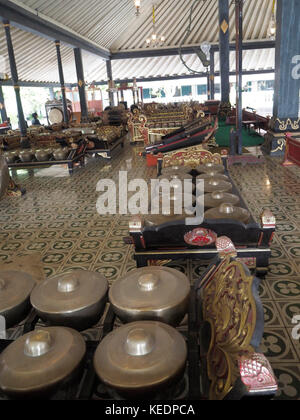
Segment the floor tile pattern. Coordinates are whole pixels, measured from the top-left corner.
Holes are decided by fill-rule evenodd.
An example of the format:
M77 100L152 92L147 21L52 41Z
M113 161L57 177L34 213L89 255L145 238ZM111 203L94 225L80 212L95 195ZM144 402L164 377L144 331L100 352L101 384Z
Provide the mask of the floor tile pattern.
M133 146L127 145L124 152L115 155L112 161L108 163L100 159L89 159L85 168L76 170L73 176L57 178L36 176L37 170L13 172L14 179L27 189L27 194L22 198L6 198L0 202L0 262L6 262L16 255L39 254L43 263L45 275L49 276L72 269L81 269L101 272L111 283L135 267L132 246L123 244L123 237L128 235L128 216L100 216L96 210L96 204L99 193L95 190L99 180L108 178L117 181L120 170L128 170L129 179L137 178L148 179L155 176L155 168L147 168L144 161ZM264 163L257 165L237 165L230 168L231 174L255 218L259 219L263 210L267 208L272 210L277 219L277 232L273 242L270 272L260 287L260 295L265 309L265 331L262 349L270 360L281 387L276 399L300 400L300 339L293 338L296 328L292 321L295 316L300 315L300 168L285 168L281 166L281 158L267 158ZM199 277L205 268L202 264L189 261L180 261L169 265L187 273L192 282ZM88 337L98 339L101 323L94 330L86 333ZM16 337L19 331L11 331L11 336Z

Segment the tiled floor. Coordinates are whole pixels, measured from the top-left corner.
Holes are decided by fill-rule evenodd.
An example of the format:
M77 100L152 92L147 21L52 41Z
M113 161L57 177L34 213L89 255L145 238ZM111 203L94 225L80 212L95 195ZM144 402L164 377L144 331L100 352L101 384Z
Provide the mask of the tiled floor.
M136 150L129 145L108 165L101 160L90 160L85 169L76 171L73 177L39 177L36 172L20 171L13 177L27 189L26 197L5 199L0 202L0 261L7 262L16 254L40 254L44 267L45 275L49 276L75 268L102 272L111 283L135 266L132 247L123 243L123 237L128 235L128 217L116 216L100 216L96 211L97 192L96 187L98 181L103 178L118 179L118 170L129 170L129 178L148 178L155 176L155 169L145 167L145 161L137 155ZM271 362L280 385L279 399L300 399L300 341L292 338L293 325L292 321L293 315L300 315L300 168L284 168L280 165L281 159L268 159L262 165L232 166L231 173L253 214L258 218L264 208L270 208L277 217L278 225L273 245L273 251L270 273L262 283L260 292L265 310L265 333L262 349ZM201 273L204 268L190 261L172 265L187 273L193 282Z

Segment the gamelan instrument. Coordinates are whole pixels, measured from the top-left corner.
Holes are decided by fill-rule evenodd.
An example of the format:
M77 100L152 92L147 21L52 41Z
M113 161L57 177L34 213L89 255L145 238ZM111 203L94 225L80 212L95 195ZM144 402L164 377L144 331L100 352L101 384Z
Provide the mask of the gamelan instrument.
M248 210L242 208L236 207L235 208L232 204L226 203L222 203L218 208L214 208L209 210L205 212L205 219L230 219L238 221L247 224L249 221L251 216Z
M175 175L186 174L190 174L192 168L185 166L171 166L173 167L164 168L162 171L162 175L165 176Z
M193 132L183 136L183 138L180 134L178 139L175 135L175 138L171 137L163 141L162 143L156 144L146 147L145 155L151 153L155 155L159 153L167 153L176 150L189 147L195 146L203 143L207 136L214 132L215 128L211 126L210 122L206 122L203 126L197 128Z
M208 163L203 164L198 166L195 168L199 175L202 174L213 172L218 173L225 173L225 169L223 165L220 164L220 165L208 162Z
M231 183L229 182L217 179L210 179L210 178L204 180L204 189L205 193L211 193L216 191L221 192L231 192L233 188Z
M220 173L212 171L201 175L198 175L196 179L199 180L203 179L204 180L218 180L229 181L229 177L227 175Z
M28 314L31 308L30 301L30 295L36 284L32 276L26 273L15 271L1 271L0 276L0 316L4 317L7 329L12 327L23 321Z
M49 278L37 286L33 291L31 295L31 303L42 320L48 322L54 326L63 326L73 328L80 331L86 330L96 324L102 316L107 301L108 285L107 280L99 273L82 270L76 270Z
M166 324L153 321L141 321L128 324L117 329L104 338L96 351L94 359L94 367L98 377L107 387L116 391L122 396L126 398L148 398L152 397L159 392L166 389L181 379L185 369L187 358L187 345L182 335L174 328Z
M204 195L204 204L205 208L215 208L220 206L221 204L226 203L230 204L234 206L238 206L240 202L240 198L238 196L233 194L216 191L212 193Z
M151 320L163 322L175 326L180 324L187 312L190 292L190 282L186 275L177 270L165 267L157 267L153 266L131 271L126 276L115 282L111 287L109 293L109 300L115 313L125 323L146 320Z
M49 397L61 386L77 378L81 366L80 366L86 352L86 345L83 336L76 331L67 328L57 327L50 328L41 328L25 335L18 339L7 347L0 355L0 388L4 394L16 399L39 398Z

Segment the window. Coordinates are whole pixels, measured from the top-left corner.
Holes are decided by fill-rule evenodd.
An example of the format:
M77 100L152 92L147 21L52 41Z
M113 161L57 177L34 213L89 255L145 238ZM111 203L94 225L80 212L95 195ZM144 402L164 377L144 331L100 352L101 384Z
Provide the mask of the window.
M182 96L191 96L192 94L192 86L182 86L181 91L182 89Z
M146 99L150 99L151 97L150 93L150 89L148 87L147 89L143 89L143 98Z
M165 98L166 96L166 92L165 94L164 88L145 88L147 89L143 89L143 95L144 99L148 99Z
M266 80L264 81L258 81L258 89L259 91L263 91L274 90L275 86L275 81L273 80Z
M197 85L197 93L199 96L203 95L207 95L207 85Z
M215 84L215 92L216 94L220 94L221 92L221 86L218 82L218 84Z

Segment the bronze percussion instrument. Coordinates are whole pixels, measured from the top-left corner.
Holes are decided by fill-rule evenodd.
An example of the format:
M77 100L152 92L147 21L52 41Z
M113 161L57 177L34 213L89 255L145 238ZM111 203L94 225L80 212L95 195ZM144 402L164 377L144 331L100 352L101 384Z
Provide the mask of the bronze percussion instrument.
M216 191L210 194L205 194L204 197L204 204L205 208L214 208L219 207L221 204L226 203L234 205L232 206L237 206L240 202L240 198L237 196L229 193L221 192Z
M200 174L211 172L214 171L212 172L224 173L225 171L225 169L223 165L220 165L212 163L206 163L196 167L196 171Z
M199 180L197 179L211 180L215 179L220 180L229 181L229 177L227 175L212 171L205 174L198 175L196 179Z
M164 175L166 174L160 176L158 179L161 180L165 179L171 182L171 181L176 180L184 181L185 180L193 180L193 176L188 173L171 173L167 175Z
M184 210L186 209L183 209L182 214L178 215L173 213L169 215L148 215L144 216L145 224L145 225L149 227L153 227L162 225L166 223L183 221L187 218L190 218L195 216L195 209L191 209L190 213Z
M7 347L0 355L0 388L6 395L16 398L23 398L49 396L59 388L63 384L71 379L79 369L86 352L86 345L84 339L81 334L71 329L58 327L52 328L41 328L23 336Z
M124 277L113 284L109 292L109 299L115 313L125 323L137 321L154 320L166 323L170 325L176 326L180 324L187 312L190 292L190 282L186 275L177 270L166 267L157 267L147 267L131 271Z
M97 375L104 384L126 398L148 398L153 397L156 393L161 391L178 382L183 375L185 369L187 358L187 346L184 338L177 330L167 324L151 321L140 321L123 326L115 330L104 338L97 349L94 358L94 367Z
M52 325L69 327L81 331L89 328L96 324L102 316L107 300L108 286L108 282L101 274L83 270L77 270L55 276L47 279L36 287L31 294L31 303L41 318Z
M5 159L8 164L14 163L17 157L17 152L8 152L4 153L4 155Z
M162 174L163 176L167 176L177 174L191 174L189 173L193 170L192 169L191 167L183 166L173 166L171 167L170 167L162 169Z
M30 162L32 162L34 155L35 152L32 150L24 150L20 152L19 155L20 158L23 163Z
M193 177L188 174L181 174L179 175L175 174L167 177L163 176L159 177L158 180L160 184L160 188L153 189L154 198L158 196L161 201L164 193L163 182L164 180L168 181L171 185L170 186L170 194L171 202L174 202L179 193L186 194L190 192L195 193L196 188L193 182ZM186 181L188 182L188 186L186 186ZM151 197L149 194L149 201Z
M52 154L50 150L48 149L40 149L42 150L38 150L35 152L35 156L37 160L37 161L42 162L49 161L51 154Z
M233 188L231 183L226 181L214 179L207 179L209 180L204 180L204 192L206 193L210 193L218 191L219 192L231 192Z
M4 316L6 323L6 328L10 328L16 325L25 319L31 309L30 300L30 295L36 283L32 276L26 273L14 271L0 271L0 316Z
M166 201L166 205L164 205L164 201L167 199L160 190L160 194L156 195L152 198L150 208L152 214L159 214L168 216L170 215L172 216L178 214L177 210L183 210L185 206L194 207L196 202L196 197L193 195L185 194L181 194L178 192L171 190L170 195L170 202ZM194 187L193 191L196 188Z
M205 212L205 219L229 219L239 221L246 224L249 222L251 216L249 212L245 209L237 207L235 207L231 204L227 203L223 203L217 208L211 209Z
M66 160L69 154L69 150L66 146L66 148L63 148L54 150L53 155L55 160L60 161Z

